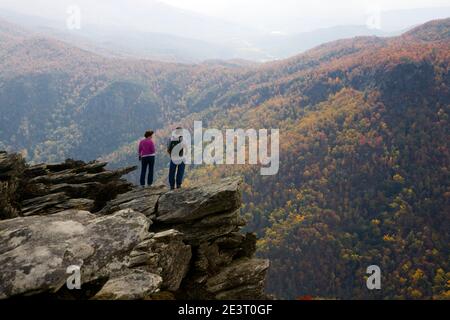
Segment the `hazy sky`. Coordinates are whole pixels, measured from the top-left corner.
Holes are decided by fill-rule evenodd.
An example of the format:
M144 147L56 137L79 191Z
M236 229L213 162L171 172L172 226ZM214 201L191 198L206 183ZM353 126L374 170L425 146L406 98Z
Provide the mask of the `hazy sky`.
M181 8L213 16L232 21L265 28L273 28L279 25L281 29L285 28L290 29L289 24L293 24L292 20L299 19L306 19L304 24L306 29L311 20L320 21L329 20L338 22L348 17L352 22L356 16L362 17L376 10L387 11L401 9L408 9L443 6L450 6L450 0L160 0L163 2Z
M160 1L177 7L202 13L216 16L232 18L229 14L235 14L237 10L241 11L241 14L250 16L255 13L255 9L259 13L263 12L268 15L278 12L290 15L295 15L302 11L317 12L340 10L350 10L363 11L372 6L377 5L386 10L417 8L436 6L444 6L450 4L450 0L338 0L317 0L313 1L309 0L160 0Z
M254 28L267 32L277 32L292 33L330 26L346 24L364 24L368 15L375 11L387 11L399 9L408 9L443 6L450 7L450 0L158 0L162 2L183 9L200 13L236 23L240 25ZM136 21L133 17L139 11L152 10L152 4L156 0L0 0L0 8L9 8L24 13L46 17L64 14L68 5L80 5L84 10L83 14L94 16L101 19L104 12L108 11L110 15L119 17L128 16L130 25Z

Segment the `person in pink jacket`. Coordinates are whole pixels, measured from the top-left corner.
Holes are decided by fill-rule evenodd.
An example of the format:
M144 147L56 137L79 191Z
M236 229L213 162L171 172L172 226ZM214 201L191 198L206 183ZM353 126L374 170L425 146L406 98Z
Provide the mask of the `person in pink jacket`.
M152 139L154 132L152 131L146 131L145 134L145 139L141 140L139 144L138 150L139 154L139 159L141 162L141 171L140 182L141 186L145 186L147 171L147 167L149 170L147 180L147 185L150 186L153 184L154 167L155 161L155 156L156 152L155 145Z

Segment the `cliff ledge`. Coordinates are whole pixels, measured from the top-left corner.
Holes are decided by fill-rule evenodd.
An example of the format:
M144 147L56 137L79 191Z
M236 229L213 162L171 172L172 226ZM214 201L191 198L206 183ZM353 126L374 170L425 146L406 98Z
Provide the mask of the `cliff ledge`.
M82 299L265 299L264 287L269 261L254 258L256 239L255 234L242 234L239 229L246 224L238 213L241 203L240 178L232 177L213 184L172 191L163 186L144 188L135 187L121 177L137 168L133 167L116 170L106 170L106 163L68 160L59 164L27 165L19 155L0 152L0 299L17 298ZM66 269L70 266L79 266L81 289L68 290L66 282L71 275Z

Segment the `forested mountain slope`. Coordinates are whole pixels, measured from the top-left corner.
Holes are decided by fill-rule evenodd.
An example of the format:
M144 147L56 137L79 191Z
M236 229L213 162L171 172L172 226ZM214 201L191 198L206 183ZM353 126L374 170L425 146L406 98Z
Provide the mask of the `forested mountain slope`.
M218 100L214 113L209 116L209 127L250 127L281 128L280 173L273 177L260 177L258 168L213 167L195 170L192 180L228 175L237 171L245 175L246 186L244 214L253 222L250 229L258 231L263 238L260 242L260 255L270 258L273 263L269 278L269 291L285 298L293 298L306 295L345 298L449 298L450 186L449 125L450 100L449 89L449 20L426 24L400 37L391 39L363 38L327 44L300 56L279 63L266 65L260 72L246 79L236 92L229 92ZM383 275L382 290L368 291L365 284L366 268L373 264L379 265Z
M22 151L33 161L58 161L70 156L88 160L116 150L121 145L135 140L147 127L160 128L166 124L177 120L207 104L203 101L216 91L223 90L242 77L241 68L229 68L210 64L201 66L163 63L144 60L132 60L110 59L73 47L53 39L23 35L5 36L1 35L0 56L0 120L2 124L0 131L0 148Z

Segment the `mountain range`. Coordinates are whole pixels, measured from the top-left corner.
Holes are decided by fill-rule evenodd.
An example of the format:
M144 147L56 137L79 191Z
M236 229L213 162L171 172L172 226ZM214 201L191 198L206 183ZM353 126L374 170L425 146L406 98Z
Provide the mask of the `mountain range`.
M82 17L80 29L68 29L66 9L73 3L64 0L58 2L57 9L49 12L43 11L38 16L34 6L19 11L5 5L0 7L0 17L21 26L34 33L47 37L51 37L95 53L112 57L146 59L171 62L198 63L206 60L243 59L262 62L287 58L303 52L326 42L358 36L392 36L399 35L415 26L430 20L450 16L450 7L427 8L381 12L379 16L379 26L368 27L365 16L336 26L327 26L302 32L296 31L288 33L256 29L181 9L156 1L143 1L139 0L127 1L127 6L122 10L115 10L115 5L120 5L121 0L112 3L103 1L87 4L87 1L79 1Z
M32 162L59 161L67 157L85 160L101 158L119 166L136 162L136 142L146 129L155 128L159 151L157 161L161 180L168 159L164 154L165 139L176 125L191 128L194 120L202 120L206 128L280 128L280 172L274 177L261 177L257 168L249 166L206 166L190 168L187 182L209 181L233 174L243 175L244 206L241 213L249 222L248 231L256 231L261 238L258 244L259 255L272 261L269 277L268 291L282 298L295 298L306 295L329 298L425 298L448 299L449 261L450 155L449 134L450 92L450 18L426 23L396 37L358 37L326 43L288 59L260 64L212 61L194 64L173 63L106 56L70 45L63 41L31 34L7 22L0 25L0 149L19 151ZM365 285L366 267L378 264L383 272L383 291L369 291Z

